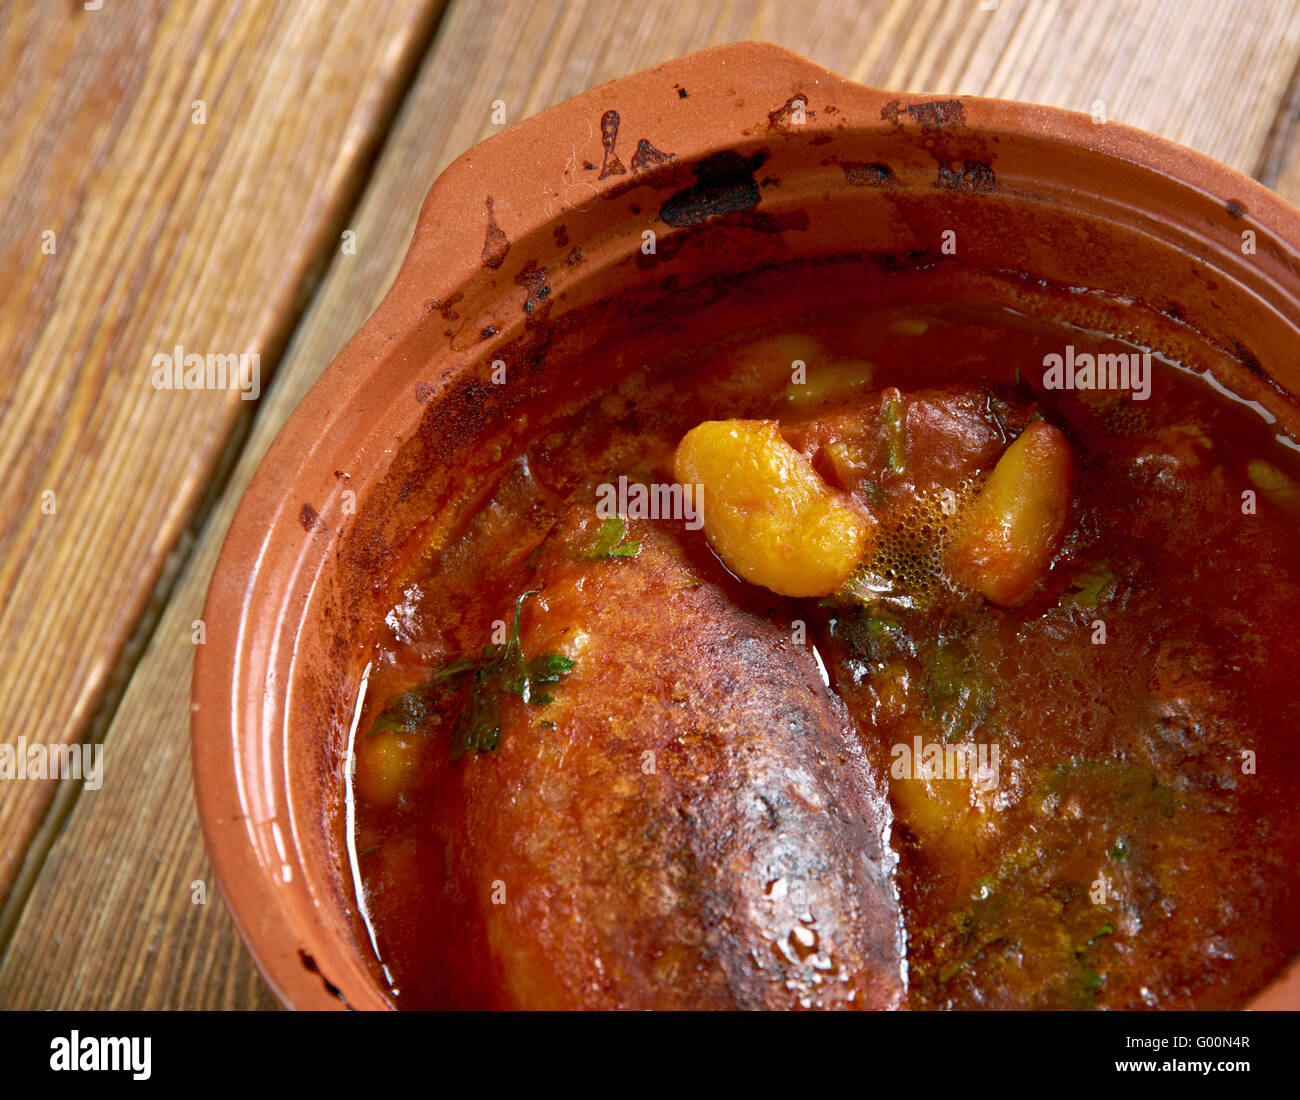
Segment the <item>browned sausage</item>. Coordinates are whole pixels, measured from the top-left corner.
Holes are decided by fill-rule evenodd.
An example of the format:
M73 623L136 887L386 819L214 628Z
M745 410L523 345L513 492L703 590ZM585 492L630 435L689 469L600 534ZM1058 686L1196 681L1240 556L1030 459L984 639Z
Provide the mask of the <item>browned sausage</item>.
M905 997L900 920L888 840L890 809L854 738L846 708L823 683L812 653L761 607L711 559L699 538L670 525L633 521L626 538L640 542L639 556L592 560L599 522L590 511L572 514L539 555L534 596L525 602L520 635L526 656L561 651L576 661L547 706L527 706L513 697L504 707L498 747L460 759L465 832L459 861L479 901L495 1008L679 1008L898 1007Z

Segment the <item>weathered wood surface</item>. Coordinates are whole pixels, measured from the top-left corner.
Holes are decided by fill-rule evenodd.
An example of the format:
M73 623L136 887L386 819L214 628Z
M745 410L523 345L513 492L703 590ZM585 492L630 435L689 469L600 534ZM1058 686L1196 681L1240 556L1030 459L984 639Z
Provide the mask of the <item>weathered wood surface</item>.
M710 44L749 37L779 42L855 79L888 89L1007 96L1093 111L1161 133L1262 178L1292 199L1300 198L1300 171L1295 162L1300 9L1283 1L1234 4L1213 1L1002 3L988 13L974 0L903 2L752 0L697 6L658 0L635 4L452 0L348 228L356 231L356 255L335 254L320 291L296 329L241 455L184 566L105 735L107 781L101 791L82 793L47 857L0 964L0 1004L18 1007L264 1007L274 1003L253 971L212 888L190 795L187 746L192 620L198 617L211 568L238 498L280 423L388 288L429 184L450 159L492 131L491 103L503 99L511 122L604 80ZM164 548L208 470L193 458L199 440L216 440L229 419L211 425L190 401L169 426L148 418L144 397L104 407L101 395L123 385L99 360L98 373L66 366L61 384L7 402L44 429L31 453L60 456L69 471L82 446L90 447L81 484L99 487L93 529L112 530L102 511L113 500L120 529L153 533ZM48 585L28 588L11 616L48 619L42 655L69 654L74 668L16 690L31 719L52 688L65 691L60 730L78 737L97 703L79 687L95 668L106 678L114 651L102 643L105 622L129 632L142 600L123 583L139 559L104 542L62 552L28 508L15 519L27 542L1 528L0 580L56 571ZM113 345L123 331L156 332L163 319L140 292L74 310L62 321ZM148 484L112 482L147 458L181 450L187 481L170 469L166 501L158 478ZM55 179L29 175L20 203L71 204ZM269 297L250 281L226 311L269 314ZM45 270L18 248L12 257L37 302ZM134 448L135 466L103 467L108 439ZM187 169L140 186L186 189L203 182ZM178 248L175 223L150 237L153 250ZM322 197L295 177L295 212ZM21 478L23 503L41 486L44 466ZM316 60L324 87L341 57L332 51ZM257 199L283 209L269 190L287 183L263 179ZM208 883L208 904L192 904L194 882ZM214 320L206 332L241 341ZM31 337L5 337L8 349L40 337ZM82 626L59 624L73 608ZM38 668L37 658L24 654L26 675ZM346 64L332 79L358 79ZM109 232L86 223L86 239ZM81 409L80 430L64 422ZM5 250L14 234L6 211ZM69 331L58 347L77 348Z
M312 3L218 2L164 6L149 0L85 11L79 3L31 4L17 0L0 11L0 470L0 735L7 743L86 740L173 548L210 483L239 414L250 407L237 390L171 392L154 388L152 357L179 347L202 354L258 353L268 369L290 334L305 294L368 167L367 152L385 130L413 59L423 51L436 5L384 0L316 0ZM26 779L0 787L0 904L12 886L29 845L55 794L53 783Z

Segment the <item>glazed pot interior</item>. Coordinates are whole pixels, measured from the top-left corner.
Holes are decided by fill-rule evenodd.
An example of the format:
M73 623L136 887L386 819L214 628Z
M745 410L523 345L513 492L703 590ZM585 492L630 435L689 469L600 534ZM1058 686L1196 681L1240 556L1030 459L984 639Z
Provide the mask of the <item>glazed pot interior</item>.
M1162 351L1181 359L1205 339L1231 352L1243 365L1230 388L1267 408L1290 431L1296 428L1300 295L1293 226L1255 217L1258 189L1220 193L1205 182L1240 180L1227 170L1183 172L1184 151L1152 140L1139 164L1131 131L1114 138L1082 117L977 101L899 102L863 88L857 104L844 87L808 92L806 124L792 122L788 99L752 107L730 143L664 154L579 202L563 203L493 252L500 201L464 211L465 219L487 217L481 263L454 293L410 289L428 268L441 226L426 217L403 275L413 324L374 336L347 370L365 372L366 383L340 393L347 406L295 461L290 495L275 481L253 489L246 507L260 509L266 535L250 558L246 589L224 593L243 608L231 682L236 778L249 842L274 889L278 913L233 907L263 970L281 998L298 1007L386 1006L347 868L344 786L349 740L370 651L402 570L476 501L497 467L554 417L586 400L602 381L601 348L622 347L622 370L672 346L676 317L705 308L725 327L781 295L795 315L858 276L884 289L918 276L949 280L954 294L977 293L982 273L1015 273L1011 280L1080 288L1151 307ZM295 932L276 952L256 944L287 927ZM1087 326L1090 296L1080 293L1078 322ZM503 364L507 384L492 381Z

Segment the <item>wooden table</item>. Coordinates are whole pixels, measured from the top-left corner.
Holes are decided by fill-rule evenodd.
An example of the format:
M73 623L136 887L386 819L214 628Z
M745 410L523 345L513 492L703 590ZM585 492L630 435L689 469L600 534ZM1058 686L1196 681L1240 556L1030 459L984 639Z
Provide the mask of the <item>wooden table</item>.
M494 100L512 122L593 85L707 45L745 38L770 39L864 83L906 92L985 94L1067 106L1143 127L1207 153L1300 201L1300 6L1292 0L718 0L691 4L669 0L284 0L110 0L42 5L15 0L0 5L0 740L13 744L103 743L104 781L96 791L76 780L0 779L0 1008L273 1008L275 1003L240 943L211 879L192 805L187 741L194 629L216 554L239 497L280 424L389 287L427 188L450 159L494 131ZM260 354L264 392L255 404L235 390L170 392L151 385L152 357L180 346L189 351Z

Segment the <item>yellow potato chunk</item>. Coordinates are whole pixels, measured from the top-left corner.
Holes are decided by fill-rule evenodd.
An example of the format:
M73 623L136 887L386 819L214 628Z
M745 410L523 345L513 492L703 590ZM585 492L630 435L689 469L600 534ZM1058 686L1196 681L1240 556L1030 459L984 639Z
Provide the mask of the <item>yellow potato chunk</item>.
M1027 600L1050 567L1070 513L1072 458L1068 442L1059 430L1039 420L1029 424L1023 433L1007 448L967 512L949 550L948 569L954 579L982 593L990 601L1001 606L1014 606Z
M792 404L800 408L819 405L835 398L842 398L856 391L864 390L870 385L874 370L873 366L866 361L841 360L829 362L812 362L807 364L799 379L791 382L785 389L784 396Z
M891 753L889 792L897 820L919 843L922 853L959 886L976 878L985 862L986 843L997 834L996 800L1001 761L993 746L980 746L971 742L946 743L937 727L913 713L893 727L895 740Z
M802 372L805 376L818 370L825 359L825 352L818 342L806 334L790 333L761 339L738 347L724 369L726 389L738 395L777 391L790 387L796 389L802 388L793 385L798 363L802 365Z
M981 792L972 778L954 778L932 779L912 778L892 779L890 787L896 818L916 836L925 850L935 858L935 862L955 870L954 863L977 853L987 816L984 804L992 798Z
M1251 482L1261 490L1286 496L1295 496L1297 488L1296 483L1275 466L1262 460L1253 460L1248 463L1247 472Z
M677 448L674 473L679 482L701 486L704 534L725 564L741 578L787 596L819 596L829 594L845 581L865 554L870 533L870 519L848 504L818 476L809 459L781 438L775 421L706 421L688 432Z
M420 735L388 731L356 739L356 756L355 789L360 798L369 805L385 809L395 805L402 791L411 784L418 774L422 747Z

